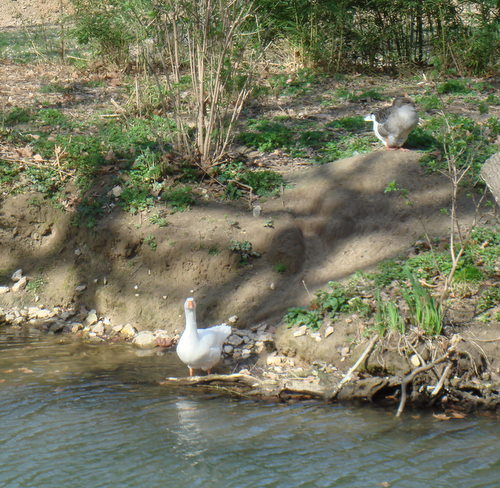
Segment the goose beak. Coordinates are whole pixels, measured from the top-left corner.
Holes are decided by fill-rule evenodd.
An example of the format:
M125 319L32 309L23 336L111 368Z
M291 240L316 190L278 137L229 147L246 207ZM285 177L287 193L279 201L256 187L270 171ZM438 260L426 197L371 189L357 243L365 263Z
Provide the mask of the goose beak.
M187 309L193 310L195 307L195 303L193 298L188 298L185 304Z

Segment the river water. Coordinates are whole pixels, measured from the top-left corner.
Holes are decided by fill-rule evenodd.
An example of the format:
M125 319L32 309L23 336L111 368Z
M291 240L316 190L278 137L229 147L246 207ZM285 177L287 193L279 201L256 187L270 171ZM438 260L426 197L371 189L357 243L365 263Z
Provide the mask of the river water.
M500 486L500 455L499 425L493 417L473 416L451 421L437 421L430 413L408 412L400 419L394 419L394 410L308 403L289 405L240 401L157 386L155 382L166 376L184 375L186 371L173 354L147 355L126 345L87 345L65 337L5 328L0 330L0 488L144 488L177 487L230 488L325 487L472 488Z

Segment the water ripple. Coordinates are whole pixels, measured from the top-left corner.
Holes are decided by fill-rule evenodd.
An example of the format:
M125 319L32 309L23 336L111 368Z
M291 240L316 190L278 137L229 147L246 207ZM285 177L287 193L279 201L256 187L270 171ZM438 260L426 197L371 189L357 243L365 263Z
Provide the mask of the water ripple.
M173 356L139 358L131 348L86 346L79 343L62 343L55 337L11 334L4 329L0 335L0 389L0 444L0 487L5 488L53 488L57 486L76 488L166 488L267 488L340 488L377 487L383 482L399 488L450 487L493 488L498 474L498 424L489 419L474 417L448 422L439 422L423 413L419 419L395 419L392 411L313 404L270 405L236 401L195 394L183 396L152 384L152 378L176 374L177 363Z

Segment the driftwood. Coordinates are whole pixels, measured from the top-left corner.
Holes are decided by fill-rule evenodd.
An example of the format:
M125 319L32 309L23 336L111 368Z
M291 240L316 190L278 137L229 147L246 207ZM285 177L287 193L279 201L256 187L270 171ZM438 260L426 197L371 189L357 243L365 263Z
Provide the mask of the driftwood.
M410 373L404 377L401 383L401 397L398 409L395 417L399 417L402 413L405 407L407 399L407 388L408 384L412 383L414 379L417 375L421 373L429 370L433 368L437 365L446 361L450 356L455 351L458 344L461 340L461 337L458 335L454 335L451 340L451 345L445 354L439 358L425 365L419 367L415 369ZM436 386L435 390L439 387L439 382ZM442 384L439 388L441 389Z
M159 383L161 386L182 387L197 387L242 396L261 398L266 398L273 397L277 399L304 398L309 398L324 399L324 390L318 383L308 383L306 379L302 380L294 378L288 378L281 380L260 379L251 375L241 374L231 374L227 375L217 374L211 374L204 376L199 376L176 378L167 378Z
M354 365L348 371L345 376L340 382L334 389L329 396L329 400L334 400L337 396L339 392L345 384L351 380L353 374L358 368L368 355L369 355L373 348L379 337L376 335L374 335L363 352L358 359Z

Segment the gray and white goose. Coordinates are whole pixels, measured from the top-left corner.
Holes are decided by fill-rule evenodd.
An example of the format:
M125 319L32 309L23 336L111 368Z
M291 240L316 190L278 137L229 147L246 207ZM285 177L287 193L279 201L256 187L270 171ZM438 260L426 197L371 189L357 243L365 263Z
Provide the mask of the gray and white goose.
M373 122L373 129L376 136L385 146L387 150L394 149L401 149L403 145L406 141L411 131L417 126L419 119L414 102L408 96L397 96L391 106L383 108L366 116L364 120Z
M203 329L198 329L196 319L196 304L194 298L191 297L186 299L184 306L186 324L185 329L180 338L176 350L177 354L181 361L187 365L189 369L189 375L193 376L195 369L201 369L205 370L210 374L212 367L219 362L221 356L223 344L233 330L226 323Z

